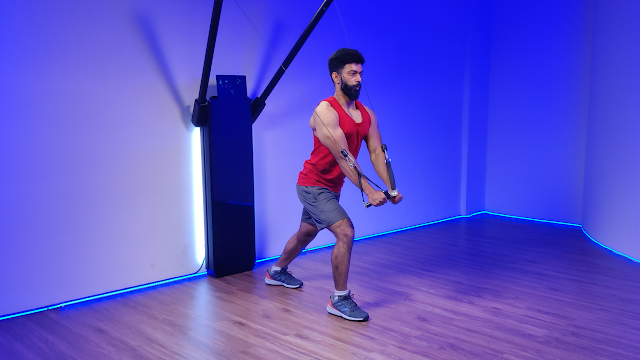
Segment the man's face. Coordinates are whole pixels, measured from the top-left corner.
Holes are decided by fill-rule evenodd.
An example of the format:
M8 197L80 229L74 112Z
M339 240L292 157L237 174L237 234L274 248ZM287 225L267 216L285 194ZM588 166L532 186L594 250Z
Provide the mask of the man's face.
M358 99L361 87L362 75L362 64L347 64L342 70L339 76L341 81L340 89L352 102Z

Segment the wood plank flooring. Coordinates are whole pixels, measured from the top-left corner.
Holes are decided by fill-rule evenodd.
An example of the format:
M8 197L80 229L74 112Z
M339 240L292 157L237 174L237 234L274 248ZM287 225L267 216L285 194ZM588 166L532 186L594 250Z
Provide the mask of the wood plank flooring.
M349 322L326 313L325 307L333 290L330 265L330 248L309 252L296 259L289 269L306 284L301 290L264 285L264 270L275 261L259 263L254 271L218 279L204 277L92 302L0 321L0 359L630 359L640 359L640 264L614 254L590 241L577 227L547 224L478 214L472 218L456 220L355 242L349 284L359 305L370 313L370 321L363 323Z

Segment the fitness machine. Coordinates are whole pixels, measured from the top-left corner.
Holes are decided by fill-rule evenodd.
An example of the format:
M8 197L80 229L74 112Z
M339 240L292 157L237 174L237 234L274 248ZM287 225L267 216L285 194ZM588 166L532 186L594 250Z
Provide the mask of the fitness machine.
M246 77L233 75L216 75L217 97L206 98L210 77L213 56L222 6L222 0L215 0L210 26L198 98L195 101L191 120L194 126L201 128L201 136L206 232L206 267L208 275L221 277L252 270L256 261L253 162L252 125L265 107L267 99L333 0L325 0L303 32L261 95L252 100L247 97Z

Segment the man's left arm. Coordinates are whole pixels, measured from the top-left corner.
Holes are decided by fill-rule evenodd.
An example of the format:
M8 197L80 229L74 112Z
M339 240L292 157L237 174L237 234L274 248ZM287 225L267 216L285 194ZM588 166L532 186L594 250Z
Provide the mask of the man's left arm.
M365 106L365 108L368 112L371 118L371 126L368 134L365 139L372 163L377 174L384 182L389 190L391 190L389 176L385 162L385 155L381 148L382 144L381 135L378 126L377 119L373 111ZM396 204L402 201L402 196L398 191L398 195L390 199L390 203Z

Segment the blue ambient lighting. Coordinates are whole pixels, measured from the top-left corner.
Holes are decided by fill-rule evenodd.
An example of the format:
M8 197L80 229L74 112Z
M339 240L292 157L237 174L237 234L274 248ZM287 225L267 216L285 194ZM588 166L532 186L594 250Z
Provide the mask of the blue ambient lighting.
M263 258L265 259L260 259L256 260L256 263L262 262L270 260L279 258L281 256L272 256L274 257ZM307 250L303 250L303 252L305 251Z
M512 218L525 220L541 222L557 224L564 225L580 227L582 227L582 225L578 224L554 221L530 218L503 214L490 212L488 211L484 211L480 213L483 213L498 216Z
M0 317L0 321L7 319L35 313L47 310L54 309L83 302L94 300L111 296L121 294L155 286L190 278L203 275L206 275L206 271L201 273L196 273L151 283L128 288L116 291L101 294L87 297L65 302L58 304L22 312L3 316Z
M197 128L192 132L191 145L193 192L194 230L196 259L198 263L203 263L205 255L205 249L204 200L202 178L201 137L200 128ZM39 312L52 309L60 308L65 306L107 297L151 287L207 274L205 272L191 274L138 286L101 294L78 299L40 308L8 315L0 316L0 321L7 319Z
M482 211L467 215L462 215L398 229L356 238L355 241L407 230L461 218L467 218L481 214L486 214L510 218L556 224L570 226L580 227L584 234L592 241L604 248L611 251L616 254L624 257L636 262L640 262L639 260L619 252L600 243L591 237L580 224L553 221L494 213L487 211ZM54 305L0 317L0 320L2 320L62 307L83 302L107 297L146 288L194 277L202 275L206 275L206 272L202 272L151 283L111 292L70 301ZM305 252L333 246L336 244L332 243L303 250ZM281 256L275 256L267 258L260 259L255 262L258 263L279 258Z
M579 224L561 222L546 220L523 217L495 213L487 211L484 211L480 213L484 213L492 215L519 219L556 224L580 227L583 232L589 239L597 244L602 247L613 252L618 255L625 257L631 260L636 262L640 262L640 260L636 259L632 257L617 251L609 247L602 244L597 241L587 233L583 226Z
M580 226L584 234L591 240L602 247L611 251L617 254L627 258L636 262L640 262L640 260L636 259L632 257L617 251L611 248L600 243L594 239L586 232L582 226Z
M636 262L640 262L639 260L617 251L600 243L591 237L585 230L582 225L578 224L531 218L496 213L488 211L482 211L467 215L462 215L443 219L421 224L394 230L378 233L357 238L354 239L354 241L375 237L383 235L407 230L447 221L463 218L467 218L481 214L486 214L510 218L532 221L556 224L570 226L580 227L584 234L591 240L602 247L631 260ZM336 244L334 243L329 244L303 250L303 252L334 246ZM257 263L279 258L281 256L275 256L258 260L255 262Z
M478 214L485 213L483 212L478 212L468 215L463 215L452 217L421 224L389 231L384 232L365 236L353 239L356 241L364 239L383 235L402 231L434 224L438 223L457 219L462 218L468 218Z
M387 234L404 231L415 228L429 225L442 222L456 219L461 218L467 218L485 212L478 212L473 214L467 215L462 215L443 219L430 222L402 228L374 234L356 238L355 237L354 241L380 236ZM303 250L303 252L306 252L323 248L330 247L335 245L335 243L331 243L329 244L323 245ZM281 256L274 256L272 257L256 260L256 263L276 259Z
M228 204L244 205L247 206L254 206L254 204L247 203L237 202L225 202Z

